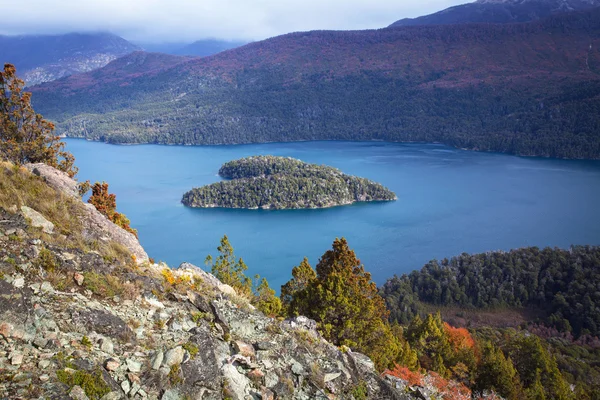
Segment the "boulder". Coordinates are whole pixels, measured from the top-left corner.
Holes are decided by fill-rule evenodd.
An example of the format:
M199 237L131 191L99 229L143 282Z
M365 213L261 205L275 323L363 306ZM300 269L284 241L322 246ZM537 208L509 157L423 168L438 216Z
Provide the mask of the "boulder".
M31 226L38 228L41 228L43 232L48 234L52 234L54 229L54 224L46 219L42 214L31 208L26 206L22 206L21 211L24 217L30 221Z

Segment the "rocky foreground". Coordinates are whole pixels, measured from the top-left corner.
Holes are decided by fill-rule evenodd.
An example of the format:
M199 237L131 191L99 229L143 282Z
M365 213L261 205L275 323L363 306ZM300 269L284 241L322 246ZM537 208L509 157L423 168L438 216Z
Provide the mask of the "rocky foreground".
M185 262L176 270L134 256L128 260L107 252L99 244L96 251L85 247L94 241L120 240L118 235L91 236L87 245L74 245L50 218L34 210L36 205L31 203L0 209L0 398L21 399L170 399L386 399L441 398L432 387L410 387L407 382L378 374L369 358L346 348L340 349L325 341L317 331L315 322L303 317L283 321L270 318L257 311L233 289L199 268ZM38 168L36 172L47 180L50 194L73 187L73 182L55 171ZM10 169L2 168L2 174L11 174ZM67 201L75 201L73 192ZM122 228L111 226L115 232Z

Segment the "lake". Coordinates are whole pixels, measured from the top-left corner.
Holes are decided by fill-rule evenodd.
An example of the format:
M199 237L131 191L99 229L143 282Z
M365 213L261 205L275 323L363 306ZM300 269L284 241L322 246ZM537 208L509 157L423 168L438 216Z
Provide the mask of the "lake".
M430 259L449 257L465 252L472 253L532 246L550 246L567 247L572 244L600 244L600 162L515 157L501 154L470 152L432 144L407 144L376 142L315 142L281 143L223 146L172 146L150 145L119 146L76 139L66 139L67 149L76 156L80 180L106 181L117 196L118 210L128 216L149 256L175 267L185 261L201 266L209 253L214 256L221 237L227 233L238 257L242 257L249 267L247 275L261 274L277 289L290 278L292 268L306 256L314 266L336 237L345 237L378 284L382 284L386 278L419 269ZM397 194L398 202L365 203L319 210L258 210L190 209L180 203L182 195L191 188L219 181L218 170L225 161L258 154L265 155L290 156L308 162L333 166L348 174L369 178L386 186Z

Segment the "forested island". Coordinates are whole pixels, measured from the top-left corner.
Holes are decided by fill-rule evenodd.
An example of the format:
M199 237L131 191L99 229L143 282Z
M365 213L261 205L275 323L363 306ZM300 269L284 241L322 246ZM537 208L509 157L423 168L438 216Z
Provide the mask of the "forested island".
M364 178L347 175L332 167L307 163L293 158L270 156L254 156L225 163L219 170L219 175L228 180L193 189L183 195L182 203L191 207L211 208L284 209L323 208L369 201L391 201L397 199L396 195L384 186Z

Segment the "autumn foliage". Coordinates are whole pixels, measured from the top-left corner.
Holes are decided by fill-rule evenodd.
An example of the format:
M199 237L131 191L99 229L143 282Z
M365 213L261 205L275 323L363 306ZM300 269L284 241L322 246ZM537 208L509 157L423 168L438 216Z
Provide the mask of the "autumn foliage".
M89 198L88 203L92 204L98 211L104 215L111 221L122 228L131 233L137 238L137 230L131 228L129 219L123 214L116 211L116 195L108 192L108 184L104 182L102 183L96 182L92 187L92 196Z
M11 64L4 64L4 72L0 72L0 158L7 160L18 165L29 163L44 163L67 173L71 178L77 173L77 169L74 165L74 156L64 150L64 144L54 133L54 125L50 122L45 120L40 114L36 114L31 105L31 93L23 92L24 82L16 77L16 68Z

